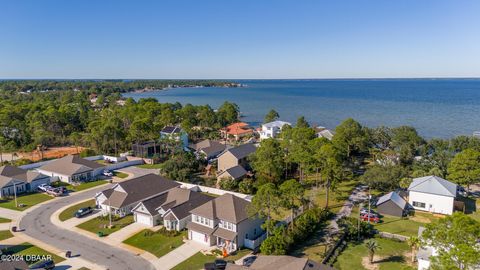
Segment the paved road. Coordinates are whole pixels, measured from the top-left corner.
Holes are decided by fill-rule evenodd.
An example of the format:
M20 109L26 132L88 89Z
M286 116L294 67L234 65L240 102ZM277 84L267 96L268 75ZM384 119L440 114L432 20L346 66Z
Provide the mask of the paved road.
M34 210L26 215L20 222L20 228L25 229L25 233L31 237L53 246L61 250L71 250L73 255L78 254L84 259L97 264L105 266L107 269L118 270L155 269L147 260L123 250L82 235L78 233L59 228L50 222L50 218L54 212L63 207L70 204L93 197L98 192L108 187L104 186L91 190L52 201Z

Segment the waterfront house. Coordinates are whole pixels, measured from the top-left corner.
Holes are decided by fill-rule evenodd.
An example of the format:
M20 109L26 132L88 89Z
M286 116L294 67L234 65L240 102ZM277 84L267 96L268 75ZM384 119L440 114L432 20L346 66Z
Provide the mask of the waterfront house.
M458 192L458 186L455 184L439 177L435 176L425 176L427 177L414 178L408 189L409 195L408 202L415 210L427 211L432 213L447 214L449 215L453 213L456 199Z
M291 126L291 123L277 120L277 121L270 122L268 123L262 124L261 130L259 131L260 137L260 139L274 138L278 136L284 126L287 125Z
M218 165L217 178L219 179L226 178L239 179L245 176L250 167L248 160L248 156L252 154L256 151L256 145L250 144L244 144L227 150L221 154L218 158Z
M408 206L407 202L396 192L393 191L379 198L376 204L378 213L383 214L385 214L393 216L401 217L407 214Z
M218 155L222 153L226 149L226 145L219 142L220 141L211 140L207 139L199 142L195 144L192 144L188 147L194 150L197 157L200 158L208 160L217 158Z
M176 182L155 174L148 174L143 176L138 177L118 183L111 188L98 193L95 197L96 205L105 212L111 211L114 214L120 216L131 214L133 208L143 201L160 195L167 192L171 189L180 186L180 184Z
M198 192L183 188L176 187L167 191L167 192L143 201L133 208L132 211L136 222L150 226L156 226L162 224L168 230L175 230L179 231L185 228L187 222L191 220L190 210L191 210L215 198L214 197Z
M45 175L50 176L52 181L60 180L60 181L68 183L77 182L82 182L95 180L99 175L101 175L105 167L105 166L97 162L81 158L77 155L67 155L67 156L50 162L44 165L37 169L38 172Z
M238 122L230 125L221 129L220 131L221 135L222 138L226 140L231 139L233 138L236 142L237 141L245 137L253 136L253 129L246 123L242 122Z
M261 227L263 220L254 215L249 215L247 210L250 204L249 201L227 193L208 202L190 211L192 215L191 221L187 223L188 235L189 239L207 246L216 246L224 252L229 253L233 252L243 247L254 249L260 245L264 238L265 234Z

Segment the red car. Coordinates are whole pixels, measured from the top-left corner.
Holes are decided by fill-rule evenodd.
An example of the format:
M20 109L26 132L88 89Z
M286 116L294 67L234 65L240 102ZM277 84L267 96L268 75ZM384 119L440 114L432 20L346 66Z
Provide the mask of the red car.
M371 222L378 223L380 220L378 216L374 214L369 214L371 215L363 214L365 215L361 215L360 218L363 221L369 221Z

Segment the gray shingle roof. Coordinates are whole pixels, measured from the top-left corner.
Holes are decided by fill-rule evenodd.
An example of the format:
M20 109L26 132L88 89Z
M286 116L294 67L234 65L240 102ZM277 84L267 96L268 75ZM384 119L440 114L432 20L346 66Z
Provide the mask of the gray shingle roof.
M256 148L254 144L248 143L246 144L240 145L240 146L229 149L226 151L224 152L229 152L234 155L237 159L241 159L244 158L253 153L256 151Z
M42 170L48 171L70 176L76 174L85 172L104 167L105 166L96 162L81 158L77 155L68 155L66 156L48 163L40 168Z
M414 178L407 191L412 191L433 194L447 196L452 197L456 197L457 193L457 185L453 183L439 177L435 176L424 176L426 177Z
M247 208L250 203L248 201L228 193L208 202L190 211L191 213L211 219L216 219L216 218L236 224L248 218Z
M49 177L35 171L31 171L12 166L8 165L7 165L5 166L0 167L0 175L13 178L24 181L30 183L35 180Z
M191 145L191 148L197 150L195 151L200 151L204 152L207 157L209 157L220 154L222 152L226 149L226 145L223 144L217 141L207 139L200 142L196 144Z
M227 173L236 180L246 175L247 173L247 172L242 166L238 165L227 169L219 175L220 179L224 173Z
M405 209L406 204L407 204L405 200L401 197L400 197L398 193L395 192L391 192L387 194L379 198L379 199L376 204L378 206L387 201L390 200L400 207L400 208Z

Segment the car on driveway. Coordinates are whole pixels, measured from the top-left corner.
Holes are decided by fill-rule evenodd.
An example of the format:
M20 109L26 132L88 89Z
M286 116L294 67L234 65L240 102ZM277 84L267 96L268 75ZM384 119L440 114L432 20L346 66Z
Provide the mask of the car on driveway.
M244 266L248 267L252 265L255 260L256 260L257 256L250 256L245 258L244 257L242 264Z
M37 187L37 189L41 191L45 192L50 189L51 189L53 188L49 185L45 184L42 184Z
M374 210L370 209L370 210L367 208L362 208L360 211L360 215L364 215L368 213L370 211L371 214L376 214L376 212Z
M113 176L113 173L112 172L108 170L104 170L103 173L104 176L111 177Z
M44 260L46 261L41 261L34 264L29 267L28 269L45 269L50 270L55 268L55 264L53 260Z
M361 215L360 218L363 221L368 221L372 222L377 223L380 221L379 217L375 214L363 214L365 215Z
M79 218L89 214L93 212L93 209L90 207L84 207L86 208L81 208L74 213L74 217Z

